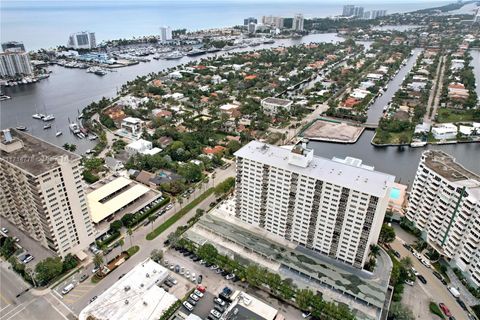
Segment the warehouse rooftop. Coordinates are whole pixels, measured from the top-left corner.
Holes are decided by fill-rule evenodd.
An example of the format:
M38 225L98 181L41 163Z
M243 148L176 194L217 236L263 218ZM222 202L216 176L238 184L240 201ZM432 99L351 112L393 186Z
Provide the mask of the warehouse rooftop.
M40 175L58 166L60 161L70 161L80 159L80 156L65 150L57 146L21 131L14 129L7 129L1 131L0 140L0 158L5 161L35 176Z

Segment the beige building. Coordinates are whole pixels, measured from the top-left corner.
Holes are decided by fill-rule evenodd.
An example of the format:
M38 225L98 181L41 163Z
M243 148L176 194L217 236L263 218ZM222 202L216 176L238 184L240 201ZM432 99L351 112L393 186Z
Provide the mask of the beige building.
M94 231L88 208L81 176L80 161L81 157L30 135L14 129L6 129L1 132L0 140L0 215L13 223L31 237L63 257L68 254L78 254L94 240Z

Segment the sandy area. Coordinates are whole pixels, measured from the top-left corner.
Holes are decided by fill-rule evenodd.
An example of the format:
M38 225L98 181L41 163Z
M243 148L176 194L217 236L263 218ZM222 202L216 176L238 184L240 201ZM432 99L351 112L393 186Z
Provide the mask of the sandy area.
M349 143L354 143L363 132L364 128L350 125L346 123L338 123L320 120L315 121L308 129L304 131L303 136L310 139L315 140L335 141Z

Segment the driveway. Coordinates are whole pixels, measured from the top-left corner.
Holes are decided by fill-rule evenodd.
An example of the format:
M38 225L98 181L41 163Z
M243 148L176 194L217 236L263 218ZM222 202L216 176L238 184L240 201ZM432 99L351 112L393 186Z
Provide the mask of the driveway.
M402 258L407 256L411 258L413 266L420 274L424 276L427 281L427 284L423 284L417 279L414 286L420 287L421 291L407 289L404 294L405 296L403 299L408 306L413 310L418 309L417 299L423 299L427 296L432 301L439 303L443 302L450 310L453 316L458 320L468 320L467 314L456 301L456 299L451 295L446 286L443 285L433 274L431 269L425 267L418 259L414 257L412 253L403 247L403 240L397 236L396 240L391 244L392 248L400 253ZM408 296L409 294L413 294L413 296ZM415 313L417 316L421 314Z

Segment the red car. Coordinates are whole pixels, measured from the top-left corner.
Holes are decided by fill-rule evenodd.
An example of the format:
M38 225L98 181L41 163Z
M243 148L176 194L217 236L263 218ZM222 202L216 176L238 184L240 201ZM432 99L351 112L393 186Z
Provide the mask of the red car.
M198 290L203 293L205 293L206 290L205 287L199 285L198 287L197 285L197 290Z
M450 317L453 315L451 313L447 306L443 303L440 303L439 306L442 311L445 315L445 316Z

